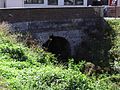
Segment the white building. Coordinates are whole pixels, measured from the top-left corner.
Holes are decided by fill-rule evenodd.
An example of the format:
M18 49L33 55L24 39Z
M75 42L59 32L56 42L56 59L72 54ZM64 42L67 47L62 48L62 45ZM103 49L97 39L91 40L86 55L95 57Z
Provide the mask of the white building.
M33 7L37 8L42 7L52 7L56 6L54 7L59 6L87 6L91 4L93 3L91 2L98 1L102 1L102 4L105 5L109 5L110 3L111 2L116 0L0 0L0 8L10 8L17 7L15 8L29 7L33 8ZM117 5L120 6L120 0L117 0Z
M87 0L0 0L0 8L6 8L21 7L37 7L35 8L39 7L37 8L42 7L50 7L53 6L51 7L58 6L75 6L73 5L80 6L87 6Z

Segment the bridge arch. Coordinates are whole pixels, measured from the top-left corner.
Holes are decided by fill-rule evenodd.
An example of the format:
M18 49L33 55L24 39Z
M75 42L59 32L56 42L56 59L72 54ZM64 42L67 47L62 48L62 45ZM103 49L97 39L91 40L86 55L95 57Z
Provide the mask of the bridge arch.
M71 55L71 51L70 44L64 37L56 36L51 35L48 40L44 43L43 44L42 46L44 50L45 50L54 54L58 57L59 60L62 60L62 62L66 62L67 60Z

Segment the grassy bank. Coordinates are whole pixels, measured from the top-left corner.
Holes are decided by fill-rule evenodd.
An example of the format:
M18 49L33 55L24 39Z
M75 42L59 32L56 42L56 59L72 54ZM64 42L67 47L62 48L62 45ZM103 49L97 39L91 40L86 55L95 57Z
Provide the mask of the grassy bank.
M81 69L83 69L85 63L83 62L78 63L80 64L74 64L74 61L70 61L67 66L64 66L60 64L56 64L57 60L52 54L44 52L42 49L36 48L30 48L26 47L26 45L22 43L17 41L16 37L18 36L9 32L9 26L4 23L0 25L0 90L119 90L120 86L120 74L118 73L114 73L110 74L106 73L98 74L100 75L96 76L93 74L90 76L81 71ZM120 64L119 61L120 57L119 56L119 47L120 43L118 39L120 38L117 34L114 44L115 43L112 49L111 48L111 53L113 53L117 51L117 56L115 61L117 62L117 66L118 68ZM116 26L120 27L120 21L110 21L108 22L113 28L117 28L114 26ZM114 64L114 67L116 67L116 64ZM116 32L120 29L118 27L118 29Z

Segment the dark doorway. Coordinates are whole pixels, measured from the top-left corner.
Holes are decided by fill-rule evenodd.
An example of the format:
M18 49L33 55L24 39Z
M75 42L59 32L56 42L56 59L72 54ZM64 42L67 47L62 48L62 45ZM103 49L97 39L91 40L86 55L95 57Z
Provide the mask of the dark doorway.
M55 36L51 35L53 36L48 37L50 38L43 44L44 51L45 50L52 53L56 55L60 61L61 62L67 62L68 59L71 55L71 51L69 42L64 38L63 37Z

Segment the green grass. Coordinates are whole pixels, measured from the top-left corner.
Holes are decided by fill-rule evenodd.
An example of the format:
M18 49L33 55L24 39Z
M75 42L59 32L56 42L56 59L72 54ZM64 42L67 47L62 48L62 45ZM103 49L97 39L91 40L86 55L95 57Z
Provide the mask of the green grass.
M17 38L17 35L9 33L9 26L3 23L3 24L0 25L0 90L119 90L120 86L119 87L120 83L119 81L120 79L120 75L118 74L114 75L104 74L99 75L99 77L93 76L88 76L84 74L84 73L80 71L83 67L85 63L83 62L78 63L80 64L74 64L73 61L70 61L68 65L69 66L58 65L56 64L57 60L51 53L47 53L42 50L43 49L35 48L30 48L26 47L23 43L17 41L16 36Z

